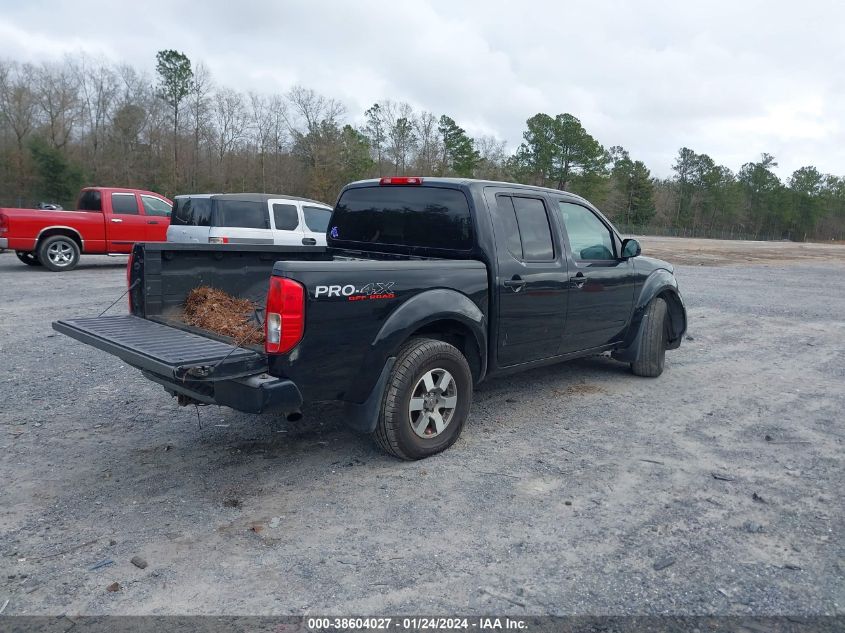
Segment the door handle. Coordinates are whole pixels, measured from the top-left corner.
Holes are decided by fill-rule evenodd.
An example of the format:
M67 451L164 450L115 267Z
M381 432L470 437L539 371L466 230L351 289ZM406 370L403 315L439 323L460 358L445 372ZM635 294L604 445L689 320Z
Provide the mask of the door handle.
M147 223L150 224L155 225L159 224L159 222L155 220L148 220Z
M116 223L122 223L123 221L122 219L116 218L111 218L111 222Z
M513 292L518 292L522 290L526 284L526 281L522 279L519 275L515 275L509 280L505 280L503 283L504 286L513 290Z
M582 288L585 284L587 282L587 278L582 274L584 273L579 272L574 276L570 278L570 282L573 287L578 288Z
M303 238L302 240L302 244L305 245L316 245L316 242L317 243L315 238Z

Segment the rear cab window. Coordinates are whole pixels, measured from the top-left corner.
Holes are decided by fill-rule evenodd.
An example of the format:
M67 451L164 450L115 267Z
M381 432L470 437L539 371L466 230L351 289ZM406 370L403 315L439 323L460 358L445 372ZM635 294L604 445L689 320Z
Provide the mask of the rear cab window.
M348 188L341 196L331 217L329 236L334 245L341 246L345 244L352 248L368 246L387 251L406 252L410 249L430 249L454 251L470 251L473 247L473 223L468 202L463 190L433 186L374 186Z
M101 192L97 190L85 190L81 194L77 204L77 210L81 211L102 212L102 205Z

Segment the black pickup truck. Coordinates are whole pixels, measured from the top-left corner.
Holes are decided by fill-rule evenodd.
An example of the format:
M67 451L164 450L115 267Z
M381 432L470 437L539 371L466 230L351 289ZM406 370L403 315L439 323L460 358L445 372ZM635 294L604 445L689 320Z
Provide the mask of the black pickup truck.
M458 179L404 177L355 182L342 189L330 221L326 248L156 243L136 244L127 268L130 314L55 321L54 329L122 358L185 404L217 404L252 413L273 412L297 417L304 402L339 401L351 427L371 434L386 451L403 459L419 459L444 450L457 439L469 412L473 386L485 378L603 352L630 365L635 375L655 377L663 371L665 350L679 347L687 326L686 313L670 263L642 256L637 241L621 238L608 220L583 198L561 191L514 184ZM180 318L187 293L198 286L212 286L263 306L264 347L247 345L186 325Z

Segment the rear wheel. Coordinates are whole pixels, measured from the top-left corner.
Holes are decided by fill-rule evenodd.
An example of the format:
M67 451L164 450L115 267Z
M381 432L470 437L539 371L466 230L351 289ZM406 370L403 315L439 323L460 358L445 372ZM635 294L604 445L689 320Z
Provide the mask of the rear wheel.
M40 266L42 265L37 256L34 252L26 251L15 251L17 258L23 263L30 266Z
M643 328L639 351L636 359L631 365L633 373L639 376L650 377L656 377L662 374L664 367L668 325L667 312L667 305L664 299L659 297L652 300L645 312Z
M376 429L373 435L377 443L388 453L405 460L421 459L445 450L457 440L468 415L472 397L472 378L468 363L459 350L446 342L433 339L414 338L400 350L386 389Z
M74 240L69 237L62 235L55 235L45 239L40 246L38 250L38 257L45 267L52 271L57 272L66 271L75 268L79 261L80 257L80 251L78 246Z

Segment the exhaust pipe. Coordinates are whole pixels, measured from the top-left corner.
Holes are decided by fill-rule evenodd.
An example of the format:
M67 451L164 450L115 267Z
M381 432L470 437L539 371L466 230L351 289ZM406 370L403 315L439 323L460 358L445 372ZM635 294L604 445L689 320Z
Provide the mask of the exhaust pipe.
M295 422L301 420L303 416L301 412L297 410L287 414L286 418L288 422Z

